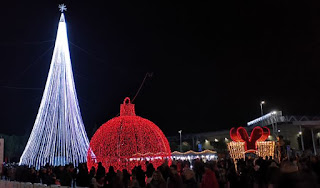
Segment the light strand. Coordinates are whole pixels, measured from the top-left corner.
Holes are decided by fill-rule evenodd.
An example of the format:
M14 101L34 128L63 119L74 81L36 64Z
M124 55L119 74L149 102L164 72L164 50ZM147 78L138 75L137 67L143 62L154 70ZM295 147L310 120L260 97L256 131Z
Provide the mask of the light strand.
M131 170L136 166L141 165L144 170L146 161L151 161L155 168L159 166L167 159L170 164L171 158L171 150L167 139L159 128L151 121L135 115L134 106L127 97L122 105L121 104L120 116L110 120L101 126L95 133L90 142L90 148L88 152L88 160L87 164L89 169L93 166L97 166L97 162L102 162L102 164L107 170L109 166L113 166L115 170L120 170L124 169Z
M37 169L47 164L55 166L64 165L71 163L77 166L80 163L86 162L87 151L89 146L89 142L85 130L81 115L76 92L72 70L68 43L67 32L64 14L62 13L60 18L55 45L49 72L43 95L36 119L30 136L25 149L20 159L20 165L26 165L35 167Z

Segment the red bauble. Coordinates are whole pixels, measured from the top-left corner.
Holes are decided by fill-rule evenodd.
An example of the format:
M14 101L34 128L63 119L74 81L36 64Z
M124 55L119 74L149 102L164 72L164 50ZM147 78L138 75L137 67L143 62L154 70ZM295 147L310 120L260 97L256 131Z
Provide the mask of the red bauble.
M102 165L108 170L109 166L113 166L117 170L126 169L130 171L136 166L141 165L144 170L145 168L145 162L148 161L152 163L155 168L161 165L166 160L171 161L171 150L167 139L161 130L151 121L135 115L134 104L130 104L130 99L126 98L123 104L120 105L120 116L113 118L101 126L95 133L90 142L90 147L88 153L87 160L88 170L94 165L96 168L98 162L102 162Z

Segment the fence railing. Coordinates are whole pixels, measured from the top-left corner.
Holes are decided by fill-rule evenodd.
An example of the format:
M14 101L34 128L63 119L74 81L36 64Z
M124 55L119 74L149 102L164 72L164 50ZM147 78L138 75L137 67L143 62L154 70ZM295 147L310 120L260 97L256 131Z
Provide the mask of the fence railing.
M51 185L49 186L45 184L37 183L23 182L12 181L0 180L0 188L71 188L68 186ZM78 186L74 188L88 188L86 187L80 187Z

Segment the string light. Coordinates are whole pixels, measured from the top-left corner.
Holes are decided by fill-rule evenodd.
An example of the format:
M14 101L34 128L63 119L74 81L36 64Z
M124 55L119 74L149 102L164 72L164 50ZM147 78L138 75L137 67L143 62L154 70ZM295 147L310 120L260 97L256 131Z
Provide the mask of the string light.
M275 152L274 154L275 148L275 142L273 141L260 141L262 142L257 142L257 150L256 154L260 157L264 158L264 160L267 156L271 156L273 160L275 155Z
M231 158L236 159L245 158L245 153L254 153L261 157L265 158L267 156L272 156L273 159L274 157L275 145L275 141L265 141L270 135L270 129L266 127L255 127L252 131L250 137L248 137L248 135L247 130L242 127L236 128L238 129L232 128L230 131L230 136L233 141L228 143L228 147L230 154Z
M160 166L167 159L170 165L171 161L171 153L168 141L162 131L151 121L135 115L134 104L130 104L130 99L126 98L120 106L120 116L113 118L101 126L95 133L90 142L90 146L87 163L89 169L93 166L97 167L97 162L101 162L103 166L107 169L112 165L117 170L128 169L126 170L131 170L136 166L141 165L144 170L145 168L145 162L149 161L156 167Z
M256 150L257 146L256 145L257 141L265 141L268 137L270 135L270 131L269 128L265 127L262 128L257 126L252 131L250 137L249 137L247 132L245 128L241 127L236 128L238 129L232 128L231 128L230 132L230 136L233 141L238 142L245 142L245 150Z
M242 142L236 142L232 141L232 142L227 143L230 155L231 158L236 159L240 159L245 157L245 149L244 144L246 143Z
M172 152L171 155L196 155L211 154L217 154L217 152L215 151L209 150L205 150L200 152L192 151L194 150L190 150L186 152L182 152L176 151Z
M60 18L54 50L51 62L50 68L43 95L36 119L30 136L25 149L20 159L20 165L24 165L33 166L37 169L47 164L55 166L64 165L72 163L76 166L80 163L86 162L89 143L81 116L73 76L69 51L66 24L63 12Z
M204 160L204 161L209 160L216 160L217 158L217 152L215 151L209 150L205 150L200 152L192 151L194 150L190 150L186 152L183 152L175 151L171 153L171 158L178 160L188 160L190 161L194 159L200 158Z

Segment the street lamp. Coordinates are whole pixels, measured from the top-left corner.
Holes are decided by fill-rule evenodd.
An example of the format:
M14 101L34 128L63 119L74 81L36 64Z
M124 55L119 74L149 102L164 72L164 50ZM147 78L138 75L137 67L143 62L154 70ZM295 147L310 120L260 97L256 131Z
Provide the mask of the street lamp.
M182 152L182 145L181 136L182 130L179 130L178 132L180 135L180 152Z
M265 104L265 101L261 101L260 104L261 112L261 116L263 116L263 104Z

